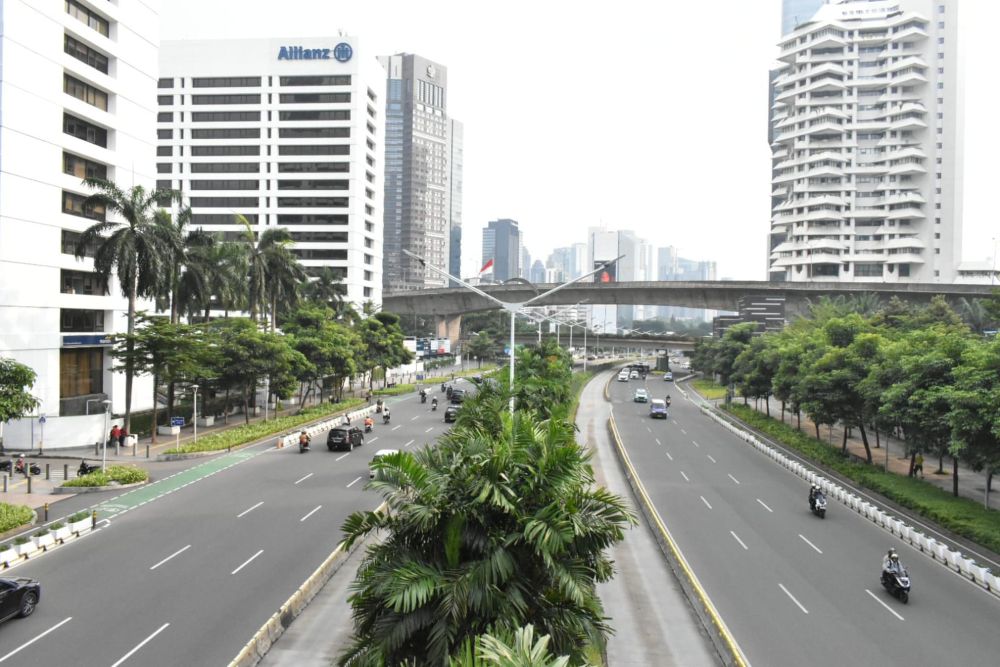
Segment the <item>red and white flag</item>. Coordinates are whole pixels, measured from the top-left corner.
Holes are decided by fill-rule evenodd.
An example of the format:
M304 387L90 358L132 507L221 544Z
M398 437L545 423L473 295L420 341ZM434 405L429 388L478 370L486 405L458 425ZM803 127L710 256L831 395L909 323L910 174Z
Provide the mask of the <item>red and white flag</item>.
M479 273L480 275L485 272L492 268L494 264L494 260L492 258L488 261L487 261L480 271Z

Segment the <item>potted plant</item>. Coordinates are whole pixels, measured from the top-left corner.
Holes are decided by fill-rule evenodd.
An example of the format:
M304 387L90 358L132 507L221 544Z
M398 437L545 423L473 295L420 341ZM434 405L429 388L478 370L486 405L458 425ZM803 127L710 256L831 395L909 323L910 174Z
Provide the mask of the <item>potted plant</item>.
M36 543L29 536L23 535L16 538L14 541L15 548L20 556L27 556L37 551L38 547Z
M39 549L46 550L55 544L55 539L49 528L45 527L34 533L33 537Z
M78 513L71 515L68 520L70 530L74 533L79 535L88 531L92 528L92 519L90 514L86 512L78 512Z
M20 556L16 549L9 543L0 544L0 563L2 563L6 566L20 558Z
M62 522L55 522L50 527L55 540L59 543L63 543L66 539L72 535L72 530Z

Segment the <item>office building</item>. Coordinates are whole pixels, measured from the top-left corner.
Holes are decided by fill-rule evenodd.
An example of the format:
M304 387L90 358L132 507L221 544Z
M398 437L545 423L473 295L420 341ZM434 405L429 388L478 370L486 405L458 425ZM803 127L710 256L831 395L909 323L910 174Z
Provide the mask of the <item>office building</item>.
M680 256L677 248L673 246L657 248L657 260L656 281L717 281L717 270L715 261L703 261L687 259ZM706 321L712 317L714 311L674 306L659 306L657 310L657 316L666 321L677 320L702 322Z
M543 263L539 260L534 260L531 267L529 281L535 284L541 284L546 282L546 269Z
M772 236L781 240L770 248L770 277L783 281L955 282L961 251L961 181L962 147L961 90L957 67L957 3L950 0L843 1L821 5L815 15L782 38L779 58L783 65L775 82L772 195Z
M464 145L464 126L458 121L454 119L449 119L449 168L450 172L449 187L449 256L448 273L457 277L461 277L462 228L462 220ZM455 287L458 284L451 280L451 286Z
M593 278L594 282L618 282L651 280L647 272L651 266L652 250L648 243L638 237L631 230L609 230L603 226L588 229L587 262L585 272L590 272L605 262L621 257L613 265ZM640 316L644 315L645 306L603 304L590 306L591 325L611 334L618 328L630 328L636 318L637 310Z
M713 318L713 336L720 339L729 328L737 324L752 323L756 324L754 334L773 333L783 331L785 324L785 297L781 295L749 295L738 298L738 313L734 315L724 315Z
M80 183L84 177L104 178L127 190L132 184L152 188L155 183L155 108L159 1L110 3L102 0L66 0L59 2L0 1L0 305L0 354L33 368L38 377L30 391L41 401L35 416L3 424L4 446L8 449L45 449L90 445L104 438L104 399L115 414L125 411L124 374L112 372L109 334L125 332L127 303L116 279L112 278L106 292L93 270L93 247L81 261L74 256L80 234L95 223L115 219L101 208L82 206L91 190ZM133 384L133 410L150 407L151 380L139 377ZM152 304L142 300L138 308L152 309Z
M519 276L519 272L521 244L518 222L511 219L499 219L489 222L482 232L482 266L486 265L492 259L494 263L492 269L487 273L492 273L492 280L502 282Z
M461 175L462 127L452 123L447 113L448 87L447 68L420 55L401 53L379 58L387 73L385 101L386 127L386 145L383 283L388 291L402 291L447 286L447 279L401 252L407 250L423 258L427 264L447 272L452 264L451 240L456 224L452 214L457 213L457 226L461 225L461 201L454 210L450 199L457 192L461 197Z
M518 277L522 278L526 280L530 280L530 271L532 263L532 258L524 243L523 233L520 237L521 248L520 246L518 269Z
M293 240L292 251L311 275L328 268L343 282L346 299L356 304L381 302L383 122L384 72L373 56L364 53L355 37L332 37L324 39L261 39L164 41L161 45L158 99L158 185L183 191L191 204L193 225L232 239L243 231L234 214L244 215L257 235L271 227L287 227Z

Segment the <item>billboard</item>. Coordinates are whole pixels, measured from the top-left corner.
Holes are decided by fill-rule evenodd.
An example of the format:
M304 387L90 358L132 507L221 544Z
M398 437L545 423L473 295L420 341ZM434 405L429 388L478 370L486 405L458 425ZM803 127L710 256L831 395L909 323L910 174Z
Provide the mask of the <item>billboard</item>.
M599 283L612 283L617 282L617 263L612 263L602 270L595 274L594 278L594 282ZM595 270L600 268L605 263L602 261L595 261L593 267Z

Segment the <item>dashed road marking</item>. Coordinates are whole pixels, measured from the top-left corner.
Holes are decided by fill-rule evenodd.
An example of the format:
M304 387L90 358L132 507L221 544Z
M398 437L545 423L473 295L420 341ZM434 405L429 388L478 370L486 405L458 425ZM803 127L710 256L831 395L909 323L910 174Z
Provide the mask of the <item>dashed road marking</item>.
M773 511L768 505L764 503L761 499L758 498L755 500L769 512L773 513Z
M151 571L156 569L176 556L182 553L191 548L191 545L189 544L170 555L165 558L149 568Z
M407 442L404 446L404 448L409 447L416 441L412 439L411 440Z
M261 549L252 556L246 561L231 572L233 576L254 560L264 551Z
M735 483L738 485L740 485L740 484L739 480L734 477L733 475L729 474L728 473L729 478Z
M293 483L296 485L312 476L313 476L314 473L309 473L304 476L298 480Z
M883 606L887 610L891 613L898 619L902 621L906 620L903 617L890 607L883 601L878 598L871 590L865 589L866 593Z
M347 485L346 488L349 488L362 479L361 475Z
M300 522L304 522L306 520L316 512L320 509L321 509L322 505L318 505L300 519Z
M249 508L243 512L237 515L237 518L240 518L249 513L263 504L264 504L264 501L261 501Z
M818 547L805 537L799 533L799 537L804 541L818 553L820 554L824 553Z
M666 454L669 460L673 461L673 458L670 452L666 452Z
M780 583L778 584L781 589L800 609L803 613L808 614L808 610L794 597L783 584Z
M350 455L351 451L347 453L340 456L335 459L335 462L338 462L344 458Z
M744 550L748 550L748 548L746 544L742 541L734 531L730 531L730 533L734 538L744 549Z
M705 497L704 496L700 496L701 500L711 511L712 507Z
M691 481L684 471L680 471L680 473L688 483L689 482Z
M144 646L168 627L170 624L169 622L164 624L141 642L110 667L118 667L127 660Z
M52 627L38 635L16 649L0 657L0 663L4 662L21 651L44 637L60 627L70 621L74 617L67 617Z
M717 463L717 461L710 455L706 455L709 460L713 463Z

